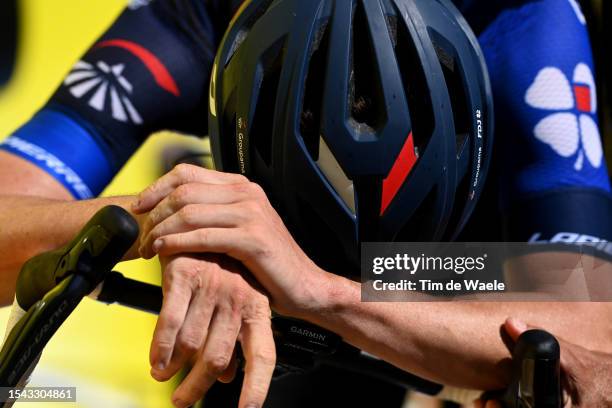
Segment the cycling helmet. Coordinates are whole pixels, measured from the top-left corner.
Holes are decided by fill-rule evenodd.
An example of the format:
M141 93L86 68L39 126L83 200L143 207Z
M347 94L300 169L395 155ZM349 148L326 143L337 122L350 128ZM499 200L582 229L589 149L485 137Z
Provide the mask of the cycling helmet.
M263 186L292 232L309 251L324 252L358 266L361 241L434 241L454 239L465 224L480 196L491 155L493 122L492 96L486 66L477 40L458 10L447 0L254 0L245 2L232 21L220 45L211 77L209 116L209 128L216 169L244 174Z

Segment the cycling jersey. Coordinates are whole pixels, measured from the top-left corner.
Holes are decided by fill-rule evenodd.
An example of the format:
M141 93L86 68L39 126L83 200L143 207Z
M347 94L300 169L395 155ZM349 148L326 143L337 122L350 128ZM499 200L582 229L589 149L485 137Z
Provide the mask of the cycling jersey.
M597 123L597 102L591 51L584 18L575 0L455 0L457 4L477 33L489 66L496 105L496 151L487 189L472 220L461 238L470 241L500 240L563 240L612 239L612 208L609 183ZM208 81L216 47L227 24L240 2L192 0L139 0L132 3L114 24L76 64L44 108L3 143L0 148L32 162L56 178L78 199L91 198L99 194L150 133L165 128L204 136L207 126ZM326 370L277 382L272 387L268 406L361 406L368 400L374 405L398 406L403 393L385 384L366 382L358 375ZM212 401L208 406L230 406L230 395L238 396L239 384L215 387L208 397ZM304 384L316 385L317 393L312 393Z
M470 240L495 240L576 242L594 239L612 240L612 207L610 199L610 184L599 132L594 67L585 18L576 0L503 0L492 2L473 0L460 0L458 5L478 35L488 64L495 99L496 135L495 157L486 192L477 212L463 238ZM505 217L499 229L491 228L499 218L498 207Z
M164 129L200 135L206 135L207 126L208 82L217 44L237 4L216 0L162 0L154 2L133 2L106 33L96 42L74 66L44 108L3 143L2 148L33 162L53 176L78 199L91 198L99 194L151 133Z

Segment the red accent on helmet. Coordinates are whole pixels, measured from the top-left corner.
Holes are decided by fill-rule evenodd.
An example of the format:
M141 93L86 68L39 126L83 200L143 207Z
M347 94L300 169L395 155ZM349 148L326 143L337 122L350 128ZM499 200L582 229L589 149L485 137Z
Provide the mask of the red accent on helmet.
M384 179L383 184L382 198L380 215L383 215L399 191L401 187L412 170L418 158L415 151L413 135L411 131L388 176Z
M582 112L591 112L592 108L591 103L591 91L589 87L582 85L575 85L574 90L576 99L577 109Z
M161 88L178 97L180 96L180 91L175 81L163 63L151 52L140 45L130 41L118 39L114 39L101 42L95 48L114 47L121 48L129 52L136 57L140 59L153 76L156 82Z

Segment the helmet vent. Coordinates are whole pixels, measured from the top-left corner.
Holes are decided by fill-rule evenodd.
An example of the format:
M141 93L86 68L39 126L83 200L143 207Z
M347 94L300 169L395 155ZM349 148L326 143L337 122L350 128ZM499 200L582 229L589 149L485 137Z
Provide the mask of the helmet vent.
M254 104L256 108L253 118L250 133L249 132L250 141L261 158L268 167L271 163L272 151L273 120L275 108L277 100L277 95L286 49L286 37L283 37L273 44L263 55L260 64L260 68L262 75L257 101Z
M303 105L300 120L300 130L301 136L310 155L314 161L318 161L319 157L319 147L321 120L321 110L323 105L324 85L329 47L329 19L321 22L314 39L310 53L310 59L305 83Z
M426 76L423 67L422 60L413 41L406 24L403 20L396 17L388 18L389 27L395 47L395 55L399 67L410 112L415 149L423 153L434 131L434 117L431 97ZM397 15L401 15L401 11L396 9Z
M471 131L473 114L468 110L469 103L464 85L462 81L461 68L456 62L455 53L451 47L446 45L446 40L435 31L430 30L430 35L443 72L449 94L454 121L456 138L456 152L458 157L463 151L469 135Z
M379 127L385 119L386 113L384 109L385 103L379 76L374 63L376 55L367 16L362 2L372 0L358 0L353 13L351 53L352 57L349 87L349 106L352 120L358 127L365 127L364 132L372 132Z
M251 12L247 21L241 25L240 31L235 36L225 60L224 66L227 67L239 48L247 38L250 31L256 22L263 16L270 6L273 0L261 0L259 4L254 12ZM255 7L254 2L246 7Z
M386 20L390 38L391 38L393 47L396 48L397 46L397 39L398 21L397 17L393 15L386 15Z

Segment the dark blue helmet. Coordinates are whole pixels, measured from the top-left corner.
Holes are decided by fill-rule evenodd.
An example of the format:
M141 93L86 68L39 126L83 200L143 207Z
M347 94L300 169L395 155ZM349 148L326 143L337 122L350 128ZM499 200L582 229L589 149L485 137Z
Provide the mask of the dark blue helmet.
M247 0L233 20L219 48L211 78L209 124L213 153L217 170L242 173L263 186L295 236L316 260L335 258L345 268L358 266L361 241L433 241L454 239L469 218L480 195L491 156L493 137L493 114L491 89L484 59L474 34L456 8L446 0Z

